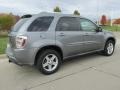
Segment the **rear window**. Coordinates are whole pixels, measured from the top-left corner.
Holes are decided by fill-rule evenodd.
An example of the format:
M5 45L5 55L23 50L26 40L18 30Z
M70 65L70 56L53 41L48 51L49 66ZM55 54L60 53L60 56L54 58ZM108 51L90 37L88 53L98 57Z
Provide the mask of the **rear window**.
M13 26L12 31L14 32L18 32L20 28L28 19L26 18L22 19L21 19Z
M28 31L32 31L36 32L43 31L47 31L54 18L55 17L50 16L46 17L48 16L44 17L40 17L36 19L36 20L32 22L28 29Z

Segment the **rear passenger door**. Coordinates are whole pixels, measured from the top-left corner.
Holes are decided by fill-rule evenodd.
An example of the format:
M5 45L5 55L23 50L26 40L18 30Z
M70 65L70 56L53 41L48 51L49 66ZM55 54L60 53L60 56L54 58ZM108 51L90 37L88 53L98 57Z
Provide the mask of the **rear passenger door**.
M65 56L69 56L74 55L80 53L84 52L83 51L83 45L84 47L83 42L83 37L82 32L80 28L80 18L78 17L61 17L58 21L56 28L56 44L60 44L63 48L63 52Z

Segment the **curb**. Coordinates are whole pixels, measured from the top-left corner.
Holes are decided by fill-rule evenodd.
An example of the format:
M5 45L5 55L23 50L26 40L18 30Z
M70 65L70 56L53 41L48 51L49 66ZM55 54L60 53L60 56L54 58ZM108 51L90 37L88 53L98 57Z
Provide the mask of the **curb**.
M6 58L6 54L1 54L0 57L0 59L2 59Z

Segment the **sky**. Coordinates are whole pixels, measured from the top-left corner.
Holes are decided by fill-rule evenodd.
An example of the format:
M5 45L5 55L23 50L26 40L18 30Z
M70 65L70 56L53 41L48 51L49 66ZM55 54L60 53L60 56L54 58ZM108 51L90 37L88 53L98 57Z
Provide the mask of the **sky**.
M53 12L53 8L57 6L58 6L61 8L63 14L64 13L70 14L74 12L74 10L78 10L80 12L81 16L82 16L94 19L100 18L101 15L105 14L107 17L112 18L120 18L120 0L0 0L0 13L8 13L12 12L12 13L17 15L32 14L36 14L42 12Z

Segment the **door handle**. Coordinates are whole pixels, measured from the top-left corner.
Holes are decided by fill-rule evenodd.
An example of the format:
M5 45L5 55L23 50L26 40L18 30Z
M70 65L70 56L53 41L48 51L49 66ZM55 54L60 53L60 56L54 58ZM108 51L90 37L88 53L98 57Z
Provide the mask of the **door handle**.
M59 36L65 36L65 34L64 33L60 33Z
M41 34L43 35L40 35L40 38L45 39L46 38L45 35Z
M89 34L87 33L85 33L84 36L89 36Z
M87 34L83 35L86 36L90 36Z

